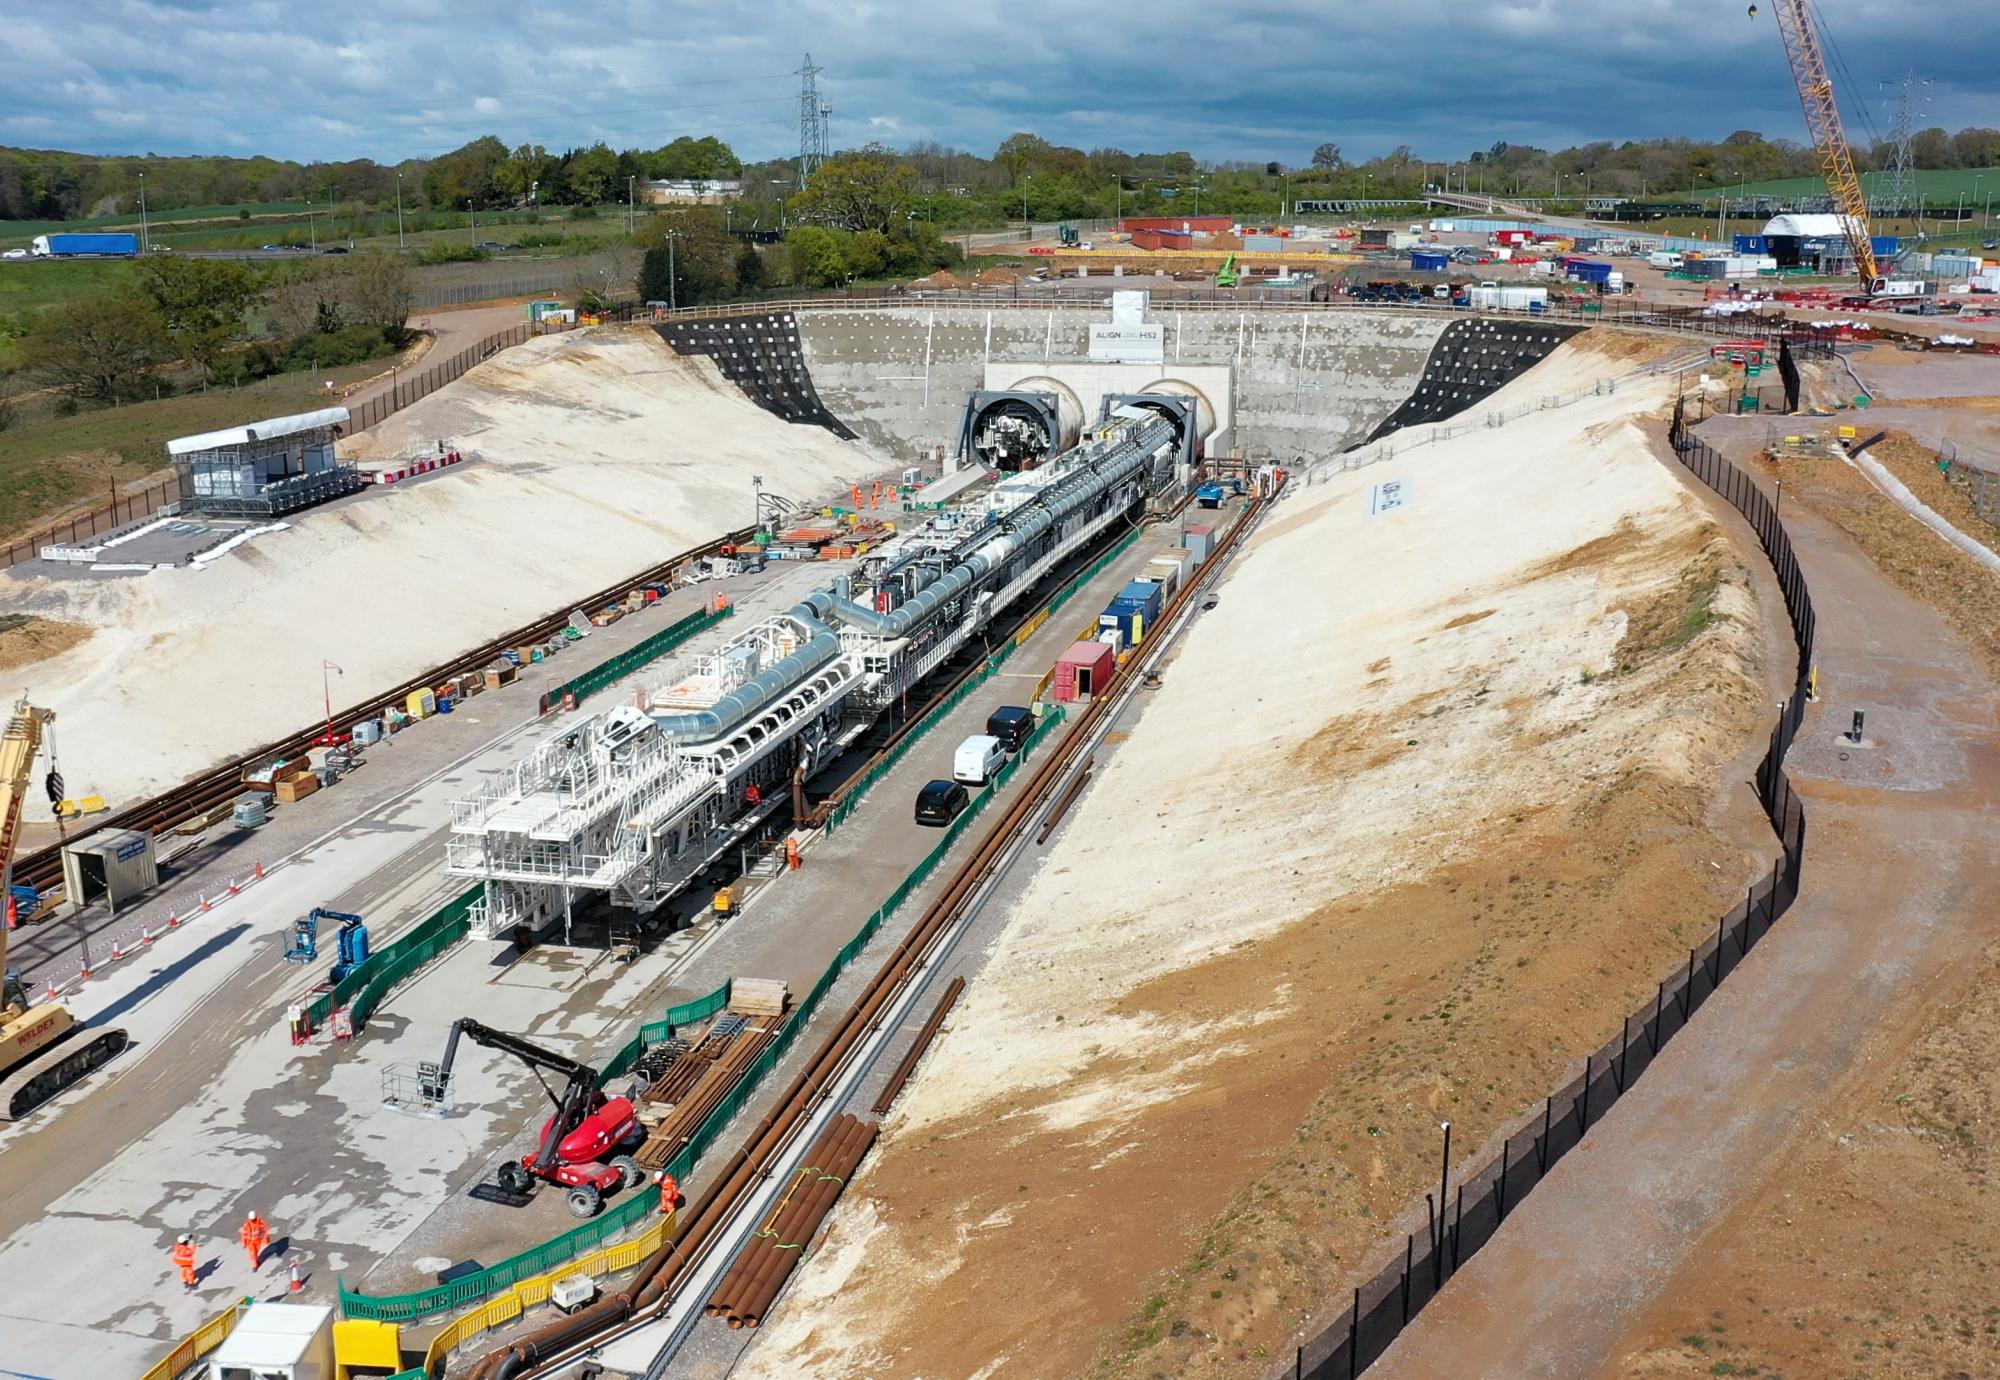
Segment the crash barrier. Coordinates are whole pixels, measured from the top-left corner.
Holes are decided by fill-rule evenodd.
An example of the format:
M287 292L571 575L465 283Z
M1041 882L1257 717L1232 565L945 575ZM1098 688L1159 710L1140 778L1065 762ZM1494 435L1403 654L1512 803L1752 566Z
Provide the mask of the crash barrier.
M228 1308L205 1322L178 1342L168 1355L144 1372L140 1380L176 1380L192 1371L201 1359L217 1348L233 1331L240 1316L241 1304L233 1304Z
M706 609L686 616L627 650L549 690L541 697L540 712L544 714L566 703L575 704L664 655L689 639L734 614L735 604L729 604L718 610Z
M1654 999L1625 1019L1621 1033L1586 1058L1584 1071L1546 1099L1543 1115L1503 1142L1497 1157L1462 1180L1450 1196L1439 1199L1435 1221L1420 1247L1410 1233L1402 1256L1353 1292L1347 1308L1327 1329L1296 1350L1289 1372L1298 1380L1332 1380L1359 1375L1388 1349L1403 1329L1470 1257L1493 1237L1512 1210L1637 1080L1797 897L1806 828L1804 810L1782 765L1804 716L1817 620L1802 571L1775 507L1749 476L1693 436L1677 403L1669 439L1681 463L1740 512L1756 531L1781 586L1798 651L1799 676L1793 696L1782 706L1756 777L1759 799L1784 850L1774 867L1658 987Z
M767 1046L664 1170L682 1184L690 1183L695 1165L755 1095L763 1079L778 1065L843 972L874 938L886 921L931 877L969 825L1066 717L1059 707L1046 716L1016 754L974 798L934 846L834 958L809 993L800 1001ZM639 1221L656 1208L657 1196L640 1189L605 1210L599 1216L514 1257L435 1289L399 1295L368 1296L339 1285L340 1308L345 1317L404 1322L466 1305L546 1271ZM602 1071L606 1080L628 1073L651 1040L647 1031L673 1025L676 1013L728 998L721 992L669 1012L667 1020L645 1028L614 1055ZM467 1331L468 1337L492 1323Z
M890 773L922 738L992 678L1026 639L1019 634L989 653L981 669L896 743L890 751L845 789L829 812L823 829L831 834L851 814L871 788ZM1137 541L1142 532L1135 530L1120 540L1061 587L1030 626L1036 627L1112 564Z
M450 1352L470 1338L517 1319L531 1307L548 1301L555 1280L579 1274L594 1277L614 1274L632 1268L652 1254L668 1239L678 1222L678 1211L662 1215L655 1213L656 1221L636 1236L586 1254L549 1273L514 1284L472 1310L452 1320L431 1339L427 1346L424 1366L406 1373L410 1380L422 1380L436 1372ZM657 1197L641 1191L641 1207L657 1208Z
M373 954L367 962L308 1004L304 1014L311 1030L325 1030L334 1010L347 1008L357 1030L389 991L467 934L470 913L483 892L483 882L467 889L394 941Z

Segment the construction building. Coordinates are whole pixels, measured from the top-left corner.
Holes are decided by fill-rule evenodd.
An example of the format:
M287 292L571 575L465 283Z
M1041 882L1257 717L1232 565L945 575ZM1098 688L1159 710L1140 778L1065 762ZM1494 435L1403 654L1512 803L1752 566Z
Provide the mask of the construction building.
M334 444L351 419L347 408L335 407L172 440L166 445L179 479L181 512L222 517L268 517L305 508L359 490L364 482L355 465L338 463Z

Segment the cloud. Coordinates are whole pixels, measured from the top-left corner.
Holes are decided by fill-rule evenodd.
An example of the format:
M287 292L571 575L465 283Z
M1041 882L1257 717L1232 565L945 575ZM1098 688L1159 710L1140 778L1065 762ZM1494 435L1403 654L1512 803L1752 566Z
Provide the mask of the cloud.
M797 67L810 49L830 106L832 143L934 140L985 153L1022 128L1058 142L1301 162L1324 139L1362 157L1405 143L1427 158L1461 157L1496 140L1544 146L1678 134L1715 139L1739 127L1803 139L1803 125L1769 7L1753 21L1740 4L1692 5L1671 0L1402 0L1394 6L1326 6L1322 0L1152 0L1139 27L1123 9L1031 0L1000 6L951 6L905 0L627 0L586 8L529 0L345 0L336 7L300 0L0 0L10 79L0 86L0 137L97 152L255 150L301 159L396 158L436 153L489 131L506 141L655 147L681 134L717 133L750 159L785 155L796 147ZM1853 0L1830 10L1837 84L1858 141L1887 124L1878 84L1913 68L1933 79L1930 119L1948 128L2000 122L1990 54L2000 50L2000 8L1986 0Z

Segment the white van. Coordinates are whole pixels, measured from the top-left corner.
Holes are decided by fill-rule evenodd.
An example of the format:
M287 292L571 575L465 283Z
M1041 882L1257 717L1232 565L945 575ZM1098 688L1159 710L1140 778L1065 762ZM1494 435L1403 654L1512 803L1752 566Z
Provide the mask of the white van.
M988 735L974 735L963 740L956 750L953 765L953 779L965 785L984 786L1007 760L1007 750L999 738Z

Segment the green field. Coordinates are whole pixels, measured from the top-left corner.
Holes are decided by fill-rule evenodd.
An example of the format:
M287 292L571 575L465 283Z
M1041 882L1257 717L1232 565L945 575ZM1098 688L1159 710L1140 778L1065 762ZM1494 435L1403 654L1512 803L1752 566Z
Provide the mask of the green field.
M1968 211L1976 207L1983 212L1989 197L2000 203L2000 168L1916 171L1911 174L1916 193L1931 207L1955 208L1962 194ZM1817 177L1806 177L1743 184L1740 194L1791 198L1825 195L1825 183ZM1864 191L1872 197L1886 194L1889 179L1886 173L1870 172L1861 174ZM1719 197L1736 198L1740 191L1733 185L1699 191L1695 199L1712 202Z
M133 279L137 266L130 260L22 261L0 260L0 316L28 314L47 306L115 288Z
M398 242L396 210L360 210L352 206L312 211L302 202L195 208L150 216L149 240L153 247L185 250L256 249L266 244L352 243L358 248L395 248ZM626 221L624 204L605 204L591 218L571 219L567 208L481 213L473 224L465 212L432 212L406 207L404 242L412 248L443 240L510 242L527 231L562 232L567 238L592 242L623 232ZM66 223L15 221L0 222L0 249L26 247L37 235L111 229L137 229L139 217L121 215ZM246 208L254 218L245 222L237 214ZM640 206L637 213L642 224L648 209Z

